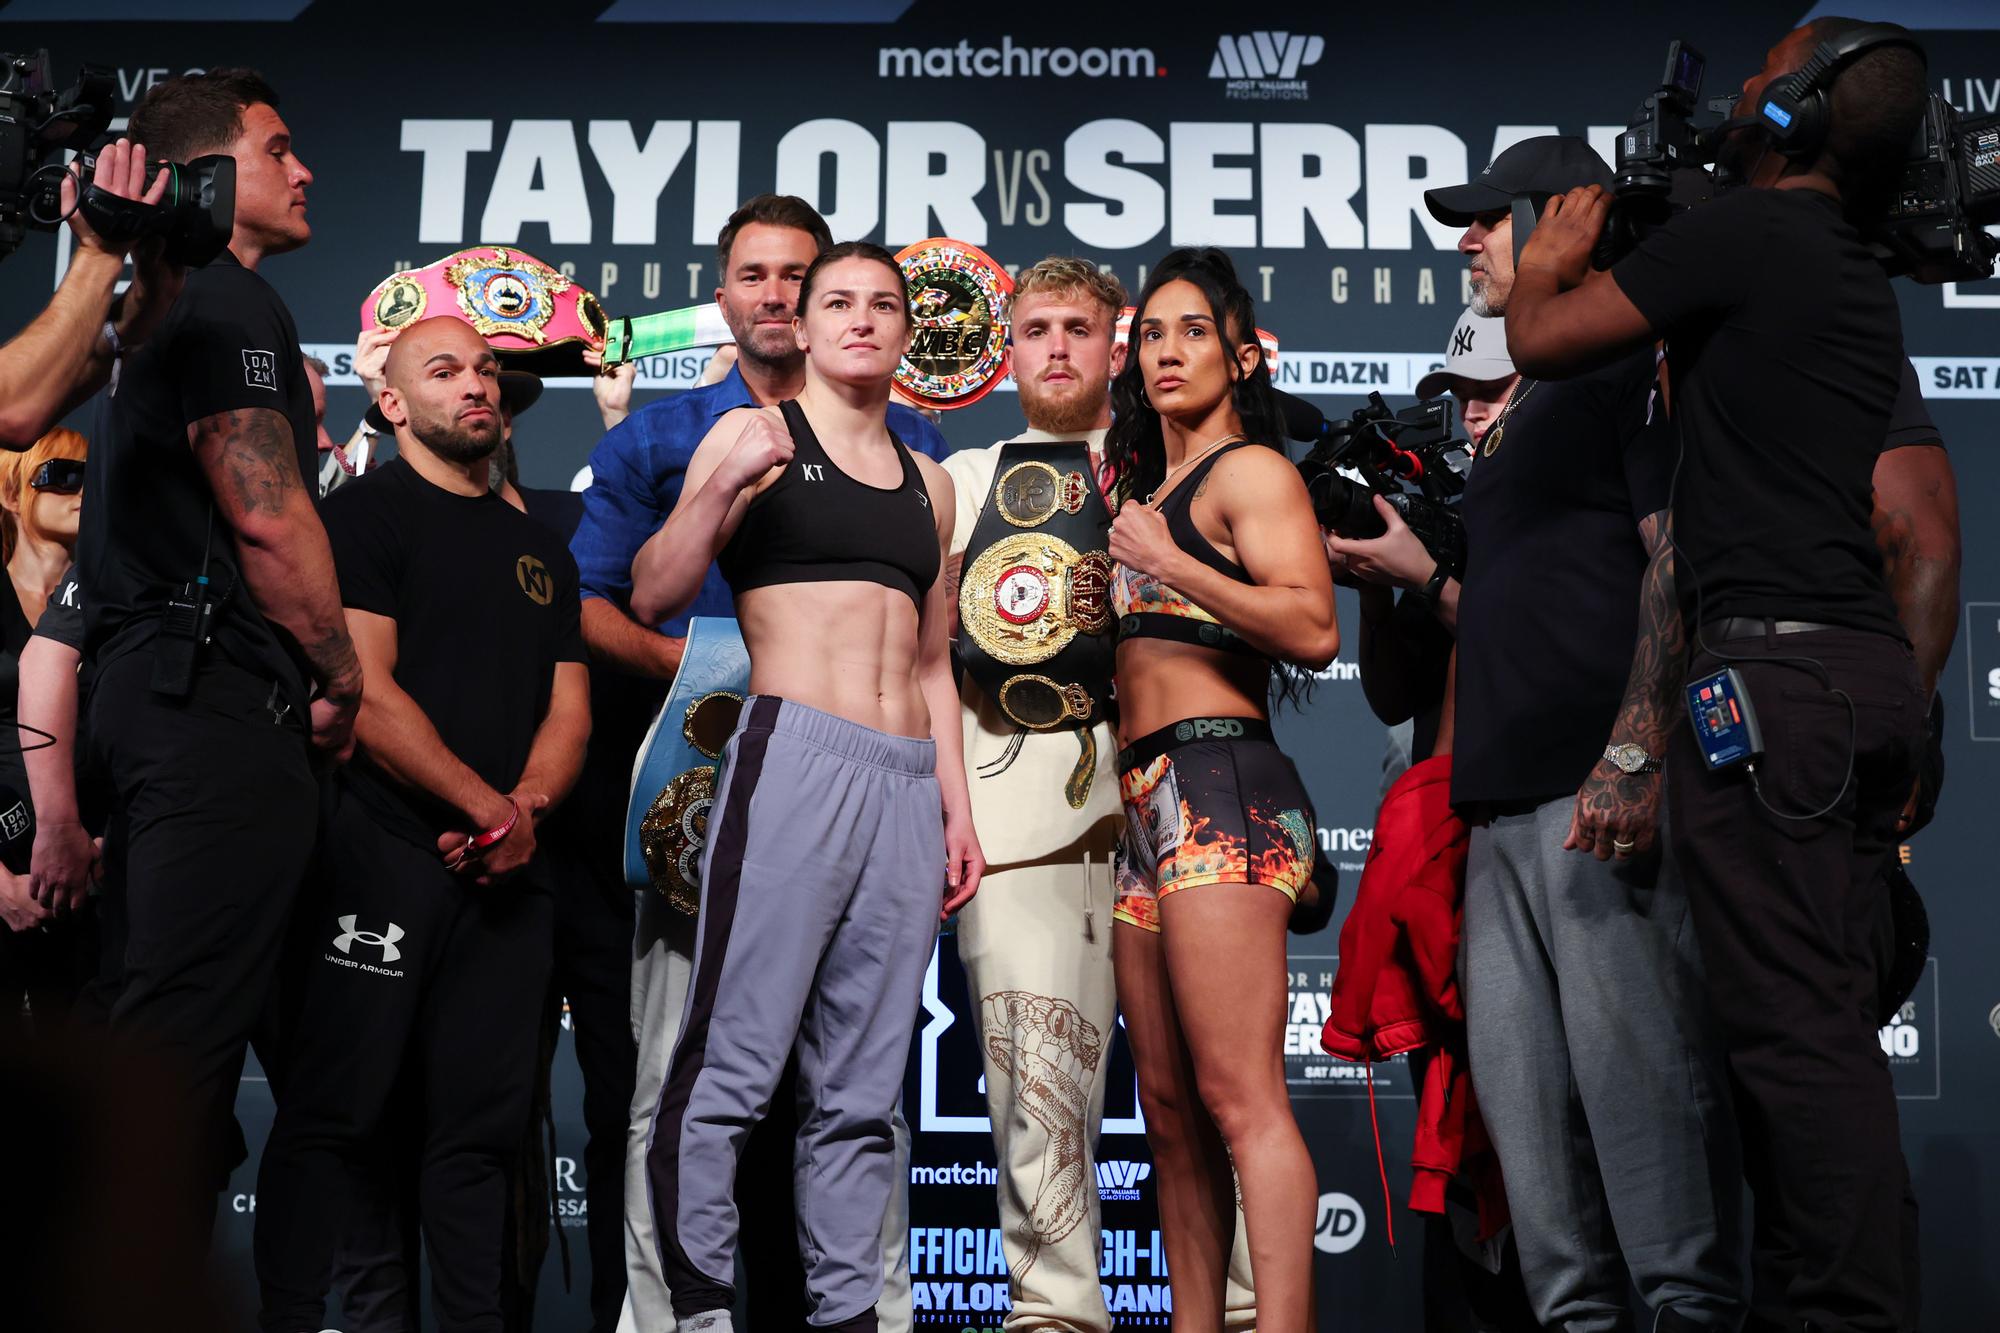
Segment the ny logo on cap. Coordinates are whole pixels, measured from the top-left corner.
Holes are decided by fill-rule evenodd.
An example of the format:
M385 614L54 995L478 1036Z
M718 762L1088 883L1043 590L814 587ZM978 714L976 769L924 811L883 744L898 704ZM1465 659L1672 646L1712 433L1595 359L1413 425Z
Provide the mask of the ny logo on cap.
M384 964L400 959L400 952L395 943L406 935L404 929L393 922L388 923L386 933L364 931L356 928L357 914L347 914L336 919L343 932L332 940L332 945L344 954L351 954L351 947L355 941L382 949Z
M1450 356L1460 356L1468 354L1472 350L1473 336L1473 329L1469 326L1462 326L1453 331Z

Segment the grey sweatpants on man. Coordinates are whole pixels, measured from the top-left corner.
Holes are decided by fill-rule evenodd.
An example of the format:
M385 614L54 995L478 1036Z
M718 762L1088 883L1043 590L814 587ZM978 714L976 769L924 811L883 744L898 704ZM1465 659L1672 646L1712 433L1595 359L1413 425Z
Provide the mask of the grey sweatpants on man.
M664 1276L677 1318L734 1307L733 1271L739 1222L734 1195L737 1159L750 1126L764 1114L791 1055L798 1060L799 1127L794 1169L797 1224L813 1328L872 1333L883 1282L882 1219L897 1183L893 1123L942 894L945 850L933 741L889 735L772 696L752 696L725 751L704 856L699 932L685 1014L660 1096L646 1169Z
M1699 1329L1736 1329L1745 1317L1736 1139L1716 1058L1701 1017L1700 965L1683 885L1658 854L1601 862L1587 852L1563 850L1576 798L1567 796L1471 828L1461 966L1473 1087L1503 1170L1525 1283L1534 1312L1546 1328L1571 1333L1629 1330L1628 1281L1655 1312L1671 1310Z

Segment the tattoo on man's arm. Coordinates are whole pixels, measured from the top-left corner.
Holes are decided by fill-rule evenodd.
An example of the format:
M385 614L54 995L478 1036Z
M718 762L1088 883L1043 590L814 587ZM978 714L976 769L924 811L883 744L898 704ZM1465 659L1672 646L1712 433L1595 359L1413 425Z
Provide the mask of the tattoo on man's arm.
M304 491L288 420L272 409L252 408L225 412L204 420L200 427L201 434L219 438L217 453L221 477L237 510L244 515L269 516L282 512L294 494Z
M1670 517L1663 511L1647 517L1639 526L1650 560L1641 583L1639 621L1633 661L1620 718L1621 729L1652 751L1665 742L1678 706L1679 689L1686 662L1687 638L1675 586Z

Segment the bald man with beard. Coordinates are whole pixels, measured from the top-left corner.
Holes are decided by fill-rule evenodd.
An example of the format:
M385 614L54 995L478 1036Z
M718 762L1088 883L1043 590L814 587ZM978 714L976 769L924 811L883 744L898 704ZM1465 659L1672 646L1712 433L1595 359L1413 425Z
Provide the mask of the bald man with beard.
M378 405L396 432L398 457L337 491L324 506L347 622L369 682L356 726L357 756L341 777L321 862L324 882L294 927L302 1010L290 1036L276 1121L261 1164L256 1252L266 1331L321 1330L330 1268L345 1213L348 1182L377 1165L389 1106L405 1077L421 1135L419 1195L437 1322L443 1330L501 1329L502 1252L509 1172L526 1130L536 1063L537 1020L552 964L553 906L536 853L536 824L576 781L590 725L575 565L560 538L489 491L489 460L501 438L498 367L490 348L462 321L437 317L406 329L391 352Z

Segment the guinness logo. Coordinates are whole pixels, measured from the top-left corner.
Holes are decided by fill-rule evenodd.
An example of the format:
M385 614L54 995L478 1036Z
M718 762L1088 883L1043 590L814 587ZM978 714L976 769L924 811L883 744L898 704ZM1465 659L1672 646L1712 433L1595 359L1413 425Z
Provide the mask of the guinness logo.
M532 555L523 555L516 562L515 571L517 582L525 594L538 605L545 606L552 602L554 594L554 581L547 568L538 558Z

